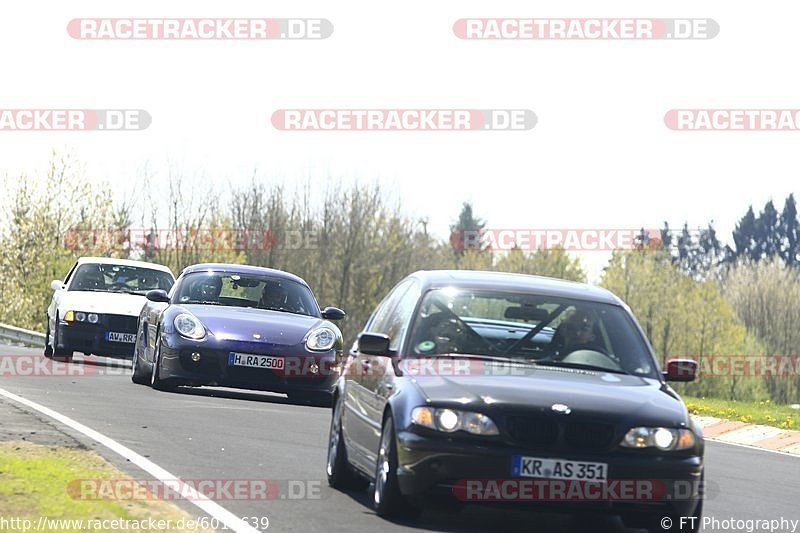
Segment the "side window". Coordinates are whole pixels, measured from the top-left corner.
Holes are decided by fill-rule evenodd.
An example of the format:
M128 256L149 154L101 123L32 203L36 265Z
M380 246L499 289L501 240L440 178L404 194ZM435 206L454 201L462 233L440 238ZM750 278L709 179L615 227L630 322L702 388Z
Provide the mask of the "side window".
M380 304L367 326L366 331L377 333L387 333L388 322L393 310L399 301L406 292L413 282L413 280L408 280L402 282L394 288L384 300Z
M387 328L386 333L390 338L390 349L394 350L398 350L407 330L409 324L420 297L421 292L419 286L416 282L412 282L411 286L402 297L391 314L387 322Z

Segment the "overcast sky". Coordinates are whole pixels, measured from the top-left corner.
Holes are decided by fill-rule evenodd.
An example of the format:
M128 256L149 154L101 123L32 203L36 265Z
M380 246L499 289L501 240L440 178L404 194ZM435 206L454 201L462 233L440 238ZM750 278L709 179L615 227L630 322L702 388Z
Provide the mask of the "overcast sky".
M800 132L685 132L669 130L662 121L666 110L682 108L798 108L800 73L791 59L800 42L789 2L743 4L727 1L644 3L638 2L535 2L418 1L392 5L356 3L239 1L234 4L195 0L182 2L27 2L0 6L0 45L3 61L0 108L139 108L152 115L152 125L140 132L0 132L2 171L12 174L43 168L52 147L70 150L87 164L89 179L107 180L125 192L145 163L157 174L176 164L188 176L206 176L236 183L248 181L256 169L259 179L324 183L328 178L378 180L403 199L403 207L410 215L430 218L430 229L443 236L465 199L495 228L608 228L691 224L695 227L714 220L724 239L750 203L759 208L771 197L781 206L786 194L797 191L797 150ZM73 17L321 17L333 22L333 36L318 41L83 41L70 38L65 27ZM468 41L455 38L452 25L460 17L708 17L719 23L720 33L712 40L604 41ZM279 132L269 123L272 112L284 108L402 108L531 109L539 122L529 131L421 132Z

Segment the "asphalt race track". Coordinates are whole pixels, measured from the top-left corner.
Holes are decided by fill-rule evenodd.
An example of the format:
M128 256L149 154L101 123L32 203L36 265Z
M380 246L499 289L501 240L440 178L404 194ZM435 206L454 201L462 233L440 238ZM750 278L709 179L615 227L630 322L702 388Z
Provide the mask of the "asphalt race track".
M269 531L389 531L419 529L434 531L488 531L492 530L581 531L587 527L564 515L472 507L453 513L426 511L416 523L389 522L377 517L371 509L366 493L345 494L328 488L324 474L330 409L290 404L283 396L222 389L182 389L176 393L156 391L130 382L129 361L76 355L75 365L85 365L88 376L18 376L0 372L0 388L53 409L121 443L182 479L255 479L294 480L309 488L319 487L319 497L262 501L235 499L216 502L239 517L269 517ZM800 458L719 443L708 443L706 455L707 496L704 515L720 519L800 519L797 501L800 490ZM139 480L148 475L104 447L79 438ZM591 531L627 531L616 518L593 520ZM38 349L0 346L0 355L41 356ZM197 518L203 513L193 506L181 505Z

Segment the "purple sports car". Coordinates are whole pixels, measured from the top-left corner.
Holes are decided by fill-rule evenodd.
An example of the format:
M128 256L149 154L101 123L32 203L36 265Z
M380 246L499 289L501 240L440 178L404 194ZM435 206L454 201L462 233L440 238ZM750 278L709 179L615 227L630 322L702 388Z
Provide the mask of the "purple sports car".
M162 290L150 291L140 316L132 366L132 382L150 385L155 388L168 389L179 385L192 386L211 385L286 393L292 400L328 406L342 365L342 333L332 322L345 318L345 313L338 308L328 307L321 311L312 291L303 279L283 271L259 267L230 264L199 264L188 267L182 272L169 294Z

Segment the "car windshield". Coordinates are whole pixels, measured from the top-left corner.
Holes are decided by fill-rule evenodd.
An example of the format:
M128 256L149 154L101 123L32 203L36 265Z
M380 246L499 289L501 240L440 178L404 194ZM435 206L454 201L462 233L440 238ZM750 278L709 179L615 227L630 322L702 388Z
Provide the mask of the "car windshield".
M147 291L155 289L162 289L169 292L175 282L172 275L167 272L143 267L113 264L87 263L79 266L76 270L68 290L73 291L117 292L144 295Z
M316 300L308 287L300 283L282 278L259 275L204 271L187 274L181 282L173 302L181 304L199 304L266 309L290 313L319 317L320 311Z
M442 288L426 292L412 324L406 357L416 357L469 354L549 365L602 370L612 372L654 377L656 368L645 341L624 309L616 305L539 295L468 289Z

